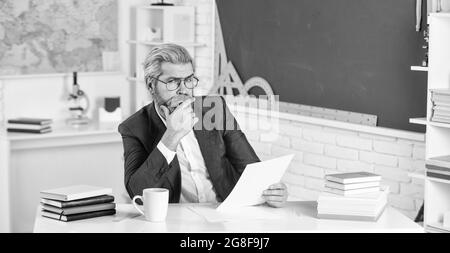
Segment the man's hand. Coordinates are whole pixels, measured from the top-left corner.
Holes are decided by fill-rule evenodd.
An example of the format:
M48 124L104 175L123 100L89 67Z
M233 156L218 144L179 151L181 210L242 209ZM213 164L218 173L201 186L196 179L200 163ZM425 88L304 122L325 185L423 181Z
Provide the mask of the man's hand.
M266 190L263 193L263 197L268 205L274 207L281 207L285 205L288 195L287 188L285 184L280 182L272 185Z
M172 151L176 151L176 148L181 139L191 131L193 127L199 120L195 115L191 106L190 105L194 102L194 98L191 98L183 102L180 106L179 106L170 114L169 110L166 106L162 105L161 108L164 114L166 119L167 129L163 136L161 140L164 145Z

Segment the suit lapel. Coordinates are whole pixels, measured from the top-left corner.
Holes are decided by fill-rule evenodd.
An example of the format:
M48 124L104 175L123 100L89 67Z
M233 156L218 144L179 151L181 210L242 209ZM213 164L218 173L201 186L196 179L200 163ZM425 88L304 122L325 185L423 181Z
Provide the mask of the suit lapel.
M213 158L212 160L214 153L214 149L209 141L210 134L208 131L200 130L194 130L194 134L197 140L204 160L205 164L208 169L209 170L215 166Z
M202 99L196 99L194 108L194 112L199 119L199 120L194 127L194 134L197 140L206 167L216 192L221 199L223 199L224 193L223 188L221 183L223 170L221 164L221 158L218 154L219 147L215 146L221 143L217 140L218 136L218 130L212 130L210 131L203 128L202 120L205 114L209 109L202 106Z
M194 134L197 140L206 167L213 184L218 191L217 187L220 185L218 181L221 175L220 164L220 160L217 154L216 150L213 146L215 136L213 131L199 130L194 130Z
M155 137L152 142L153 143L146 143L143 145L151 145L150 149L147 150L153 150L161 139L166 130L166 127L160 118L156 111L154 104L154 102L152 102L147 109L149 120L148 128L149 136L155 136Z

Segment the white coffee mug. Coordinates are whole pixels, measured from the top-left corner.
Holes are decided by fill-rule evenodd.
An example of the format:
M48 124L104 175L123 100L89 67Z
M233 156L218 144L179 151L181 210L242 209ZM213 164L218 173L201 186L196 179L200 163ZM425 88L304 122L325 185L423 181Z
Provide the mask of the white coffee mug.
M148 188L143 190L143 196L135 195L132 201L134 206L141 214L145 216L146 220L154 222L161 222L165 221L167 214L168 205L169 199L169 190L164 188ZM140 199L143 203L143 210L135 203L136 199Z

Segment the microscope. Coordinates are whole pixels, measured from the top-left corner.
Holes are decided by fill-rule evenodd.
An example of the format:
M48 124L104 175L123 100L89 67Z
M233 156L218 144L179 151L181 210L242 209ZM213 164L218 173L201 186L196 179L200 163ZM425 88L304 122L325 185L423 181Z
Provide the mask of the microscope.
M77 81L77 72L73 72L73 80L72 93L68 96L69 104L69 109L71 116L66 122L67 124L75 127L83 125L87 125L90 121L86 115L88 110L89 110L90 104L89 100L85 92L81 90L79 85Z

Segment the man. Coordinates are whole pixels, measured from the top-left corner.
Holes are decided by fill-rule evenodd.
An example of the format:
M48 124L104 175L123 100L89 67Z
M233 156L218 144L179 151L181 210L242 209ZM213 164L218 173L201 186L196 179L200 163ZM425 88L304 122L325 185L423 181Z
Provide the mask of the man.
M152 48L144 63L146 84L155 101L144 107L119 125L119 131L123 138L125 166L125 186L131 198L142 193L143 189L156 187L169 189L169 203L175 203L181 202L212 203L221 202L226 199L241 175L247 164L254 163L260 161L244 135L239 129L237 123L221 97L193 97L193 90L198 84L198 78L195 77L193 60L185 48L174 44L166 44ZM275 207L280 207L285 204L287 197L287 190L285 185L277 182L261 194L269 205ZM213 117L213 128L204 126L203 117L212 109L221 113ZM203 103L201 99L210 99L209 103ZM229 122L233 123L231 128Z

